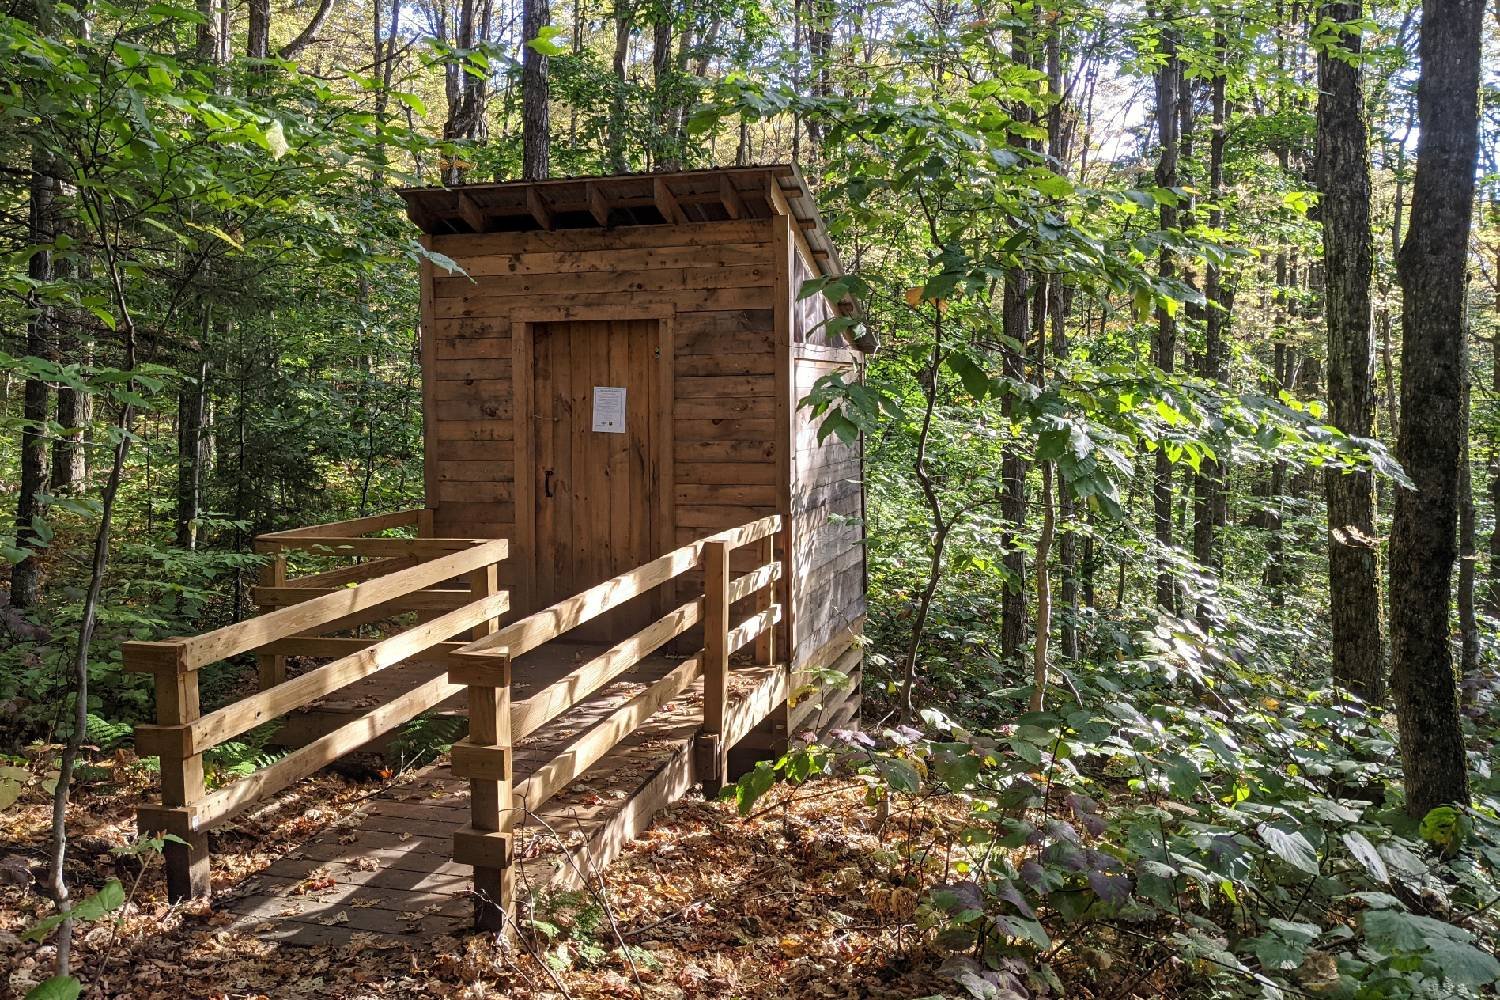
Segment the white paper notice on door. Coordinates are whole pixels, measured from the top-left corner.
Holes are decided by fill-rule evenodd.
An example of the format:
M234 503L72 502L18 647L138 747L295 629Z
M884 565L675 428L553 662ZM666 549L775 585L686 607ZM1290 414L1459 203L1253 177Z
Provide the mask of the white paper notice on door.
M626 387L595 386L593 392L592 431L597 432L622 434L626 432Z

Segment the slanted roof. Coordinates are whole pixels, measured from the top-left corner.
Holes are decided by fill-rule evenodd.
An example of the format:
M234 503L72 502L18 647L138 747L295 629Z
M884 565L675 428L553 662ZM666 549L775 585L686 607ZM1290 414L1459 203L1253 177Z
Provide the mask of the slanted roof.
M844 272L801 172L791 163L758 166L708 169L663 173L643 173L439 187L399 189L411 221L430 235L662 225L767 218L785 211L793 217L821 274L836 276Z

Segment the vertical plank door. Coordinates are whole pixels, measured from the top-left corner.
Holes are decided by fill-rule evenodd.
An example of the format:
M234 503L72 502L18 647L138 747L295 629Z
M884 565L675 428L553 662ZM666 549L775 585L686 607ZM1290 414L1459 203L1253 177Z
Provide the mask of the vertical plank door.
M592 320L533 324L534 473L535 607L542 608L644 563L659 554L650 524L659 499L652 438L658 379L658 320ZM657 602L645 597L574 631L574 639L613 643L650 622ZM595 430L595 398L600 388L625 390L625 404L617 429Z

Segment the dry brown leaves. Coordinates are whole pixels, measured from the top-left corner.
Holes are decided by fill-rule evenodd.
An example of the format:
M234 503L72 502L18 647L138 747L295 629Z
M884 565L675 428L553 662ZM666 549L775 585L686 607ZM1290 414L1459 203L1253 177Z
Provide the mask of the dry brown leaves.
M359 934L347 946L301 949L263 943L252 931L229 931L225 913L167 905L158 866L149 869L118 927L93 927L77 942L75 959L92 997L169 998L425 997L593 998L894 998L941 992L934 958L912 921L921 890L941 873L916 869L892 848L897 820L877 831L859 785L824 783L747 822L725 804L688 799L671 809L606 872L603 887L619 936L606 923L592 938L607 956L584 968L573 948L574 968L554 969L537 960L547 942L531 938L512 951L486 938L435 938L410 946L390 938ZM215 891L223 892L271 863L300 841L336 823L376 787L323 775L213 838ZM133 837L133 806L142 800L148 777L138 774L128 782L82 793L73 812L73 835L78 838L68 875L81 894L119 875L107 850ZM53 948L20 941L22 929L52 908L32 887L0 879L0 995L19 995L52 972ZM46 850L46 803L21 803L0 816L0 855L29 859L37 870ZM927 832L952 817L920 817L910 828ZM328 886L315 873L298 891L315 892ZM631 944L632 963L619 946Z

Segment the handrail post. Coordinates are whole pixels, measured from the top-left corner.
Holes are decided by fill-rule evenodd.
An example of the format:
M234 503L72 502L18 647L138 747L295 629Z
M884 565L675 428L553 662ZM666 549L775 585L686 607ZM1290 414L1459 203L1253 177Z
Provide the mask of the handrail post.
M774 662L775 650L774 627L768 627L759 634L754 641L754 651L753 662L759 665L768 665ZM756 563L757 567L773 564L775 560L775 532L763 537L757 544L756 550L757 554ZM773 580L756 593L755 610L758 613L769 611L775 602L775 594L776 582Z
M482 931L505 931L515 905L512 828L513 764L512 744L511 659L507 650L498 654L472 657L472 663L450 670L450 681L468 684L469 736L452 747L451 770L456 777L466 777L470 780L471 826L454 834L454 861L474 867L475 926ZM470 574L470 587L475 598L498 592L498 566L493 564ZM499 625L493 618L477 626L472 633L474 640L493 634Z
M697 762L706 797L716 795L724 782L727 755L723 740L725 716L728 697L730 608L728 598L730 545L723 541L710 541L704 547L705 596L703 616L704 642L702 657L703 681L703 723L697 746Z
M276 686L286 680L286 656L258 653L256 659L257 665L259 690L264 691ZM287 551L279 547L270 554L270 560L261 567L259 582L262 587L285 587L287 582Z
M207 833L198 830L193 808L205 795L203 755L183 741L164 740L159 747L162 807L138 809L138 821L143 833L171 834L182 842L167 842L163 848L169 899L174 902L209 896L211 890ZM182 645L154 644L176 650L176 662L153 661L157 724L164 727L187 727L201 716L197 670L187 669L180 659ZM133 659L133 651L128 646L124 655Z

